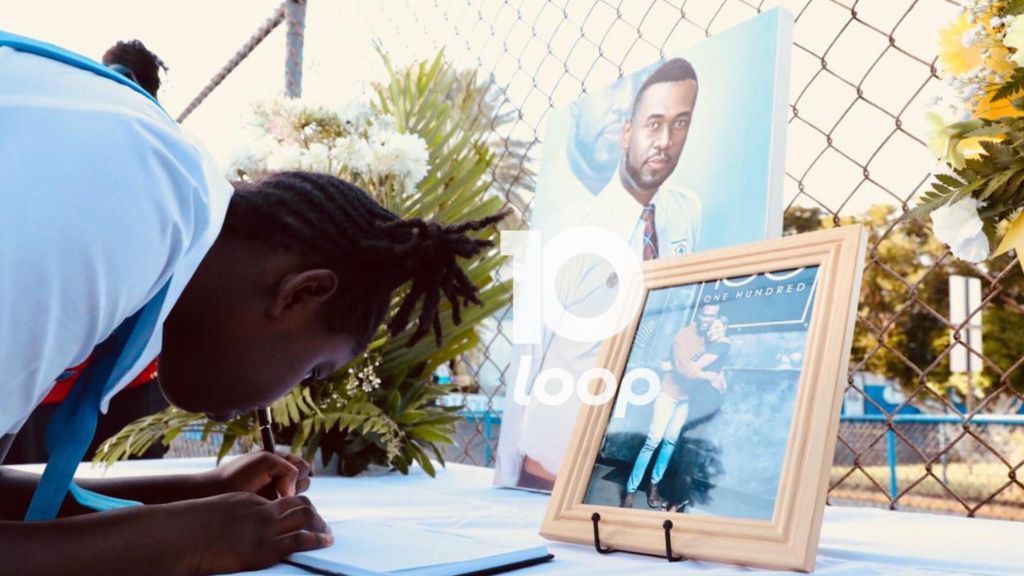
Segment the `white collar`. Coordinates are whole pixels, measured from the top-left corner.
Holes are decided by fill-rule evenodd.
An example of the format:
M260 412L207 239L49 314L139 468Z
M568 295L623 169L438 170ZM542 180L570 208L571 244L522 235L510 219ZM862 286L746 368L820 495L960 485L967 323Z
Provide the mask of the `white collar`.
M617 220L626 221L632 224L640 218L643 207L622 184L620 169L617 169L612 178L598 196L596 202L596 207L605 213L614 215ZM653 199L651 204L657 204Z

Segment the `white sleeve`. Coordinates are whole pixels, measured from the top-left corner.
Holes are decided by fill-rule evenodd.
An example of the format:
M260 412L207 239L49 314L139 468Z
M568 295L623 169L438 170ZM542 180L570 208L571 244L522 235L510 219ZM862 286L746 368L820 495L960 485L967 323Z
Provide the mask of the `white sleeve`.
M48 392L57 376L67 367L78 364L126 318L143 306L167 280L190 240L199 206L194 206L197 184L191 174L201 173L183 147L181 133L171 121L163 122L115 105L106 106L70 95L65 98L6 93L0 88L0 278L0 422L0 433L15 432Z

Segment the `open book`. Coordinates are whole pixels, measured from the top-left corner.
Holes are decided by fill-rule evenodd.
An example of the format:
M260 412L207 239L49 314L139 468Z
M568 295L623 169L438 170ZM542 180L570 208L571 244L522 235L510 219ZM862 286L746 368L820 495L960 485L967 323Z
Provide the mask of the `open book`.
M363 520L348 520L329 523L334 535L334 544L329 548L293 554L284 561L318 574L353 576L375 576L397 574L404 576L479 576L507 571L543 562L553 558L544 545L521 548L511 547L464 536L402 524L393 524Z

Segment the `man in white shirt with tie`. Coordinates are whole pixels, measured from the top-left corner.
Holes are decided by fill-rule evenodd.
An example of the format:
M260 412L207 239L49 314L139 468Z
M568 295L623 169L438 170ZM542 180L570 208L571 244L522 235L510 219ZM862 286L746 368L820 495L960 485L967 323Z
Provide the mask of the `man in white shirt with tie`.
M698 81L692 65L684 59L676 58L665 62L652 73L640 88L634 101L631 117L623 124L620 146L622 151L617 172L595 200L593 207L576 224L580 226L595 226L611 231L628 243L637 255L645 260L689 253L696 247L700 233L701 202L695 194L682 188L663 186L676 168L686 142L698 92ZM521 463L517 486L550 491L570 437L579 405L579 398L574 393L563 405L551 406L540 403L534 394L526 408L516 449ZM558 290L564 309L578 316L593 317L609 309L617 294L618 280L606 259L593 256L573 259L559 273ZM574 341L560 336L554 331L546 331L542 343L533 347L531 372L526 380L532 388L536 376L550 368L564 368L575 378L595 364L602 341Z

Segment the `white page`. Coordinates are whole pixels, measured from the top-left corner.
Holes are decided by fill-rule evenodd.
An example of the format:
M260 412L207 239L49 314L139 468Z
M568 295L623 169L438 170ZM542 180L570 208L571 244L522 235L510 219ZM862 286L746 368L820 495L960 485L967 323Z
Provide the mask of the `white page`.
M290 560L322 567L333 564L338 570L347 567L382 573L411 571L417 568L447 564L467 563L471 566L478 566L475 560L509 554L525 559L544 555L533 552L535 548L515 548L476 539L471 537L417 527L405 524L390 524L365 520L329 521L334 537L334 544L328 548L290 555ZM536 548L545 548L540 543ZM526 554L515 553L532 551Z

